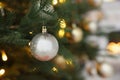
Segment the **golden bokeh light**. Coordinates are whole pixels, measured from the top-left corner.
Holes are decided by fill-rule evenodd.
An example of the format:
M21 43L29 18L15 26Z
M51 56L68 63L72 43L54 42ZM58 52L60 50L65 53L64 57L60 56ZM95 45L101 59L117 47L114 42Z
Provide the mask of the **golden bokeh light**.
M65 3L67 1L65 0L59 0L59 3Z
M1 1L0 4L0 9L4 7L4 5Z
M3 61L7 61L8 59L8 58L4 50L1 51L2 55L2 59Z
M64 29L60 29L58 32L58 36L61 38L63 38L65 34L65 30Z
M74 65L73 64L72 60L66 60L66 64L70 65Z
M66 21L64 19L60 19L60 26L62 29L66 28Z
M112 42L108 44L107 48L108 52L109 50L111 54L120 54L120 42L118 43Z
M0 76L4 75L5 73L5 69L0 69Z
M58 69L55 67L53 67L52 70L54 72L58 72Z
M32 35L34 33L32 31L28 33Z
M58 3L58 0L52 0L52 4L55 5L59 4Z

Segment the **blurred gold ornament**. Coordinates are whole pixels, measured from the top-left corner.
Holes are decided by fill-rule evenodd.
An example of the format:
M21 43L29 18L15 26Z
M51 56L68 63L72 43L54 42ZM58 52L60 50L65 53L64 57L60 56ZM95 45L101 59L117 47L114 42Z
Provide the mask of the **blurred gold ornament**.
M4 5L1 1L0 4L0 8L2 8L6 5L5 4Z
M70 69L74 68L74 65L72 59L66 59L61 55L57 55L53 61L55 63L58 68L63 69Z
M52 0L52 4L55 5L59 4L58 3L58 0Z
M0 76L4 75L5 73L5 69L0 69Z
M67 68L66 67L66 61L64 57L59 55L54 59L55 64L60 68L63 69Z
M109 64L104 62L102 63L98 63L97 66L97 71L100 76L104 77L108 77L112 76L114 72L113 67Z
M1 51L2 55L2 59L3 61L7 61L8 59L8 58L4 50Z
M61 38L63 38L65 34L65 30L64 29L60 29L58 32L58 36Z
M72 34L74 42L80 42L81 41L83 37L83 33L81 29L76 26L76 24L72 24L73 30L72 29Z
M66 28L66 21L64 19L60 19L60 26L62 29Z
M110 51L110 54L115 55L116 54L120 54L120 41L119 43L111 42L110 42L107 47L107 50Z
M69 39L73 38L72 37L71 33L70 32L66 32L65 36Z

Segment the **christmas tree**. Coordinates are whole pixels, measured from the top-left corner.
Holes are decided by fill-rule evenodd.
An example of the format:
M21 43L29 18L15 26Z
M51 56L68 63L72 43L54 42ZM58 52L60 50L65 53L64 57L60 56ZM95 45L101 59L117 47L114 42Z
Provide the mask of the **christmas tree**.
M90 23L89 19L86 15L85 17L86 12L87 12L94 9L98 9L98 5L94 4L94 0L11 0L1 0L0 5L0 9L1 13L0 18L0 50L1 54L0 67L0 78L3 80L83 80L83 78L81 74L81 71L84 66L84 59L88 58L90 59L94 59L97 54L96 53L97 49L98 49L95 44L91 43L92 44L87 44L85 39L88 35L93 34L94 34L94 30L91 32L88 26L89 26L88 23ZM52 37L54 37L58 42L59 46L57 54L57 55L52 52L57 51L57 47L52 48L52 51L48 50L51 48L50 46L56 44ZM39 53L41 48L42 51L44 49L47 53L48 51L47 57L42 57L43 53L38 54L34 53L37 49ZM40 41L38 37L37 39L33 39L37 34L42 37L46 37L46 39L42 42ZM36 42L39 41L39 50L35 47L38 43ZM52 38L52 44L46 41L48 40ZM45 33L44 32L44 30L47 35L47 36L38 33ZM34 44L31 42L32 38L33 40ZM52 35L48 37L48 34ZM31 43L32 45L33 46L31 49ZM47 33L46 33L46 29L47 29ZM87 17L86 19L84 18ZM44 46L45 43L45 48Z

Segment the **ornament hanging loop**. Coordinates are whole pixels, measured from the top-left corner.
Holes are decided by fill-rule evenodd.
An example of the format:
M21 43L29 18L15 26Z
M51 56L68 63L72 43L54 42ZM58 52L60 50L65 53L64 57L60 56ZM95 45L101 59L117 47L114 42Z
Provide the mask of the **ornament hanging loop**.
M47 29L46 26L42 26L42 33L47 33Z

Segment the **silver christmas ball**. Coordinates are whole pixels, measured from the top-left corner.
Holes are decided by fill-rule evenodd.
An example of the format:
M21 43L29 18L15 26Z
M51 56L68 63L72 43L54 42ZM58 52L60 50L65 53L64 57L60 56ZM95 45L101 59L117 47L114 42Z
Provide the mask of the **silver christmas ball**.
M52 59L57 55L58 49L59 47L58 42L54 36L50 34L46 33L41 33L39 34L38 34L34 37L30 43L30 46L32 54L37 60L44 61L48 61Z

